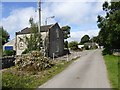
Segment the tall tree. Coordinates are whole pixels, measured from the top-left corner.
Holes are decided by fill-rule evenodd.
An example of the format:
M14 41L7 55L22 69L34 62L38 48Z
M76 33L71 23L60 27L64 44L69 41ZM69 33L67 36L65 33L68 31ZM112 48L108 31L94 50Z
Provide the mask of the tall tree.
M2 27L0 27L0 43L2 43L2 45L3 45L9 41L10 36L8 32Z
M98 15L98 19L97 23L98 21L98 26L100 29L99 35L98 36L100 41L99 43L103 45L105 48L106 49L110 51L112 50L110 49L120 49L120 1L118 2L113 2L107 3L109 2L104 2L103 7L103 12L104 10L106 14L107 15L103 16Z
M90 41L90 42L94 42L99 43L99 41L98 36L95 36L91 38Z
M81 39L80 45L81 44L85 44L83 43L89 42L90 38L88 35L84 35Z
M69 26L64 26L60 29L63 31L64 37L64 47L68 49L68 43L67 38L71 37L70 36L70 31L71 27Z
M66 39L70 37L70 31L71 27L69 26L64 26L60 29L63 31L64 35L64 39Z
M29 51L36 50L40 50L40 40L41 42L40 38L40 34L38 32L38 28L36 22L35 24L33 18L30 18L29 22L31 26L30 29L31 32L30 37L25 36L26 41L25 39L26 42L25 42L27 46L27 50Z

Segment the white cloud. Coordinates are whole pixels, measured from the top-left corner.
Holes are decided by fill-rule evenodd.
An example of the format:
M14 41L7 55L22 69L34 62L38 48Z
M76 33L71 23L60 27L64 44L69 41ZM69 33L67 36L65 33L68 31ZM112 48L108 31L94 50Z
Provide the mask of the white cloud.
M112 0L44 0L44 2L102 2L106 1L110 2ZM119 0L113 0L114 2Z
M10 15L6 18L2 18L2 25L10 34L12 39L13 37L14 39L15 33L16 32L22 30L24 28L29 26L29 21L30 17L36 16L35 15L35 9L32 7L28 7L30 8L26 8L14 9L11 13L10 11Z
M0 21L2 19L2 13L1 15L3 8L3 6L1 2L0 3ZM1 23L2 22L0 22L0 23Z
M89 1L89 3L85 2L61 2L58 3L57 2L51 3L51 5L49 5L49 3L48 3L43 4L43 9L44 14L45 12L44 16L47 17L53 15L57 18L58 18L57 21L61 23L64 22L68 24L78 24L78 25L82 23L92 23L96 22L96 18L99 12L100 13L102 10L102 3L98 2L94 2L90 3ZM48 4L48 6L49 7L45 7L44 5L45 5Z
M49 2L98 2L109 1L110 2L112 0L42 0L40 1ZM0 0L3 2L37 2L39 0ZM114 2L118 2L120 0L113 0Z
M47 20L48 22L48 24L52 24L56 22L57 22L61 25L59 26L68 25L77 25L77 26L85 24L94 23L96 22L96 18L98 14L102 11L102 3L92 2L94 3L80 2L51 2L47 3L47 2L42 4L42 21L41 19L42 25L46 23L45 22L46 17L55 16L55 17L56 18ZM10 33L12 39L15 35L15 32L19 31L28 26L29 26L29 18L32 17L34 18L37 23L38 19L38 15L36 11L35 13L35 8L31 7L27 7L29 8L23 8L17 9L17 8L12 11L8 17L2 19L2 24L6 30ZM68 40L75 40L80 41L80 39L83 35L87 33L91 35L94 33L96 33L93 35L96 35L98 31L99 30L90 30L86 31L81 30L83 31L71 32L71 38ZM78 35L76 36L76 32L77 33L77 35L79 32L80 36L78 39Z
M73 41L77 41L80 42L81 38L85 35L89 35L90 37L91 38L98 35L99 30L95 30L97 29L93 30L89 30L81 31L71 32L70 36L71 34L71 36L68 40L69 42Z

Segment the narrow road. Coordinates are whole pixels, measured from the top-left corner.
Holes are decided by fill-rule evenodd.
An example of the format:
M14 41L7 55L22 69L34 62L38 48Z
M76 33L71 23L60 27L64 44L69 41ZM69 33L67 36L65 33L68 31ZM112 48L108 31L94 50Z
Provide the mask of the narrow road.
M67 68L62 72L54 77L50 80L44 84L39 87L40 88L110 88L110 85L107 77L106 68L103 58L101 54L101 50L91 50L84 52L84 53L79 59L75 61Z

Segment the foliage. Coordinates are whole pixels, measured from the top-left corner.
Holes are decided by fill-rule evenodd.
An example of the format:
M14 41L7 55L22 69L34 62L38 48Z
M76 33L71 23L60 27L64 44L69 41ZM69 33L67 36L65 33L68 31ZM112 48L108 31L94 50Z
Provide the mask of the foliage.
M0 27L0 43L2 38L2 45L3 45L7 42L8 42L10 36L6 30L2 27Z
M85 50L89 50L89 48L86 44L84 47Z
M22 54L26 54L30 52L28 51L30 50L26 49L22 52Z
M68 48L68 41L65 41L64 44L64 48Z
M38 28L36 23L34 23L33 18L30 18L29 23L30 21L31 27L30 26L31 33L30 37L25 36L26 41L25 39L26 42L25 42L27 46L27 50L23 53L27 53L27 51L38 50L40 50L41 45L42 41L41 36L38 32Z
M1 48L0 49L0 57L2 57L2 52L3 52Z
M105 48L102 52L102 55L105 55L110 54L111 56L112 52L110 49Z
M98 36L96 36L92 38L91 37L90 42L94 42L98 43L99 41L99 40Z
M69 26L64 26L60 29L63 31L64 35L64 39L66 39L70 37L70 31L71 27Z
M80 45L81 44L85 44L83 43L89 42L90 37L88 35L84 35L81 39Z
M34 71L29 72L16 70L14 66L14 68L11 68L7 70L2 72L2 85L3 89L6 88L11 88L11 90L18 89L18 88L21 89L28 89L26 88L31 89L29 88L34 89L41 85L47 81L54 76L62 71L75 60L78 58L75 58L70 61L69 62L61 60L57 60L55 65L53 67L43 71L34 72Z
M120 57L119 56L107 55L104 56L105 62L107 68L107 71L108 71L108 77L109 77L110 82L112 86L112 88L115 88L115 90L117 90L116 88L118 88L119 82L118 81L120 81L119 79L120 79L119 76L120 73L119 73L120 68L118 64L119 64L120 61ZM118 89L118 90L120 90Z
M105 48L110 51L112 49L120 49L120 8L119 10L120 6L120 1L118 2L110 2L112 3L105 2L103 5L103 11L105 11L106 15L104 17L99 15L98 14L98 19L97 23L98 21L98 26L100 29L99 36L98 34L99 40L99 44L103 45L104 47Z
M68 43L67 38L71 37L70 36L70 31L71 27L69 26L64 26L60 29L63 31L64 39L66 39L66 41L64 41L64 48L67 48L68 49ZM68 51L68 52L69 52L70 51Z
M31 53L24 55L21 56L16 58L15 63L17 65L17 69L19 70L32 71L40 71L44 70L48 68L50 68L55 64L53 62L46 57L43 56L41 52L40 54L40 51L32 51Z
M78 42L77 41L73 41L69 43L69 48L72 50L78 50Z
M3 55L4 56L9 56L16 55L16 51L14 50L4 50Z

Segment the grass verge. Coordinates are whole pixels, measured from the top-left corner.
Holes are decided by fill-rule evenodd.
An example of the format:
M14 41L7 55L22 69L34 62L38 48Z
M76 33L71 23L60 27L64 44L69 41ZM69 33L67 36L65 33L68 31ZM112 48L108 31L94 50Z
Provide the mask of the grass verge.
M118 81L120 81L120 76L119 78L120 72L119 73L120 68L120 64L119 66L120 62L120 57L118 56L109 55L105 55L104 58L106 65L108 73L108 77L110 81L110 83L112 87L113 88L117 89L116 88L118 89L118 86L120 89L119 85L120 86Z
M78 56L77 58L75 58L72 60L68 62L66 61L59 61L56 65L51 68L47 70L45 70L41 72L30 72L18 71L14 68L16 67L9 68L8 70L3 71L2 76L2 87L5 88L25 88L34 89L41 85L50 79L54 76L62 71L67 67L75 60L79 58Z

